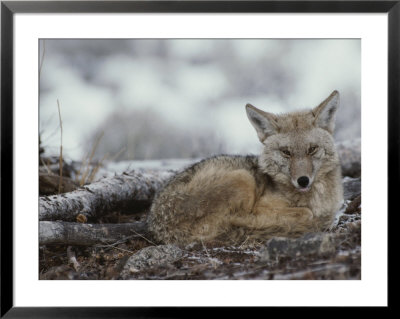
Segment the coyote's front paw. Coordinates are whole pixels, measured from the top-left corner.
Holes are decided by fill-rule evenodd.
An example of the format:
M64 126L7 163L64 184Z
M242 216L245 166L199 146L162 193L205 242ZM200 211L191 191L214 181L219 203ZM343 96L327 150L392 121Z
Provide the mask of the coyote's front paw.
M305 207L291 207L293 208L288 208L281 212L282 213L288 217L290 218L299 219L303 220L310 221L312 220L314 216L312 212L309 208Z
M314 216L313 212L308 208L306 207L300 207L302 212L302 217L309 221L313 220Z

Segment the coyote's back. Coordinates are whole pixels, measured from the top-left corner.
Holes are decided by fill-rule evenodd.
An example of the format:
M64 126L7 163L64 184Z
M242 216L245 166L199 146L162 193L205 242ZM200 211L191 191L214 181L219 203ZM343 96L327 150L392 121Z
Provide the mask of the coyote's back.
M308 232L322 230L329 226L343 200L339 158L335 149L333 137L336 110L339 102L339 93L335 90L330 96L314 109L280 115L264 112L249 104L246 105L247 115L264 147L260 156L236 156L222 155L206 159L190 167L174 176L165 187L156 194L147 221L149 229L155 240L166 243L185 244L191 242L223 241L232 244L239 244L245 242L263 241L273 236L298 236Z

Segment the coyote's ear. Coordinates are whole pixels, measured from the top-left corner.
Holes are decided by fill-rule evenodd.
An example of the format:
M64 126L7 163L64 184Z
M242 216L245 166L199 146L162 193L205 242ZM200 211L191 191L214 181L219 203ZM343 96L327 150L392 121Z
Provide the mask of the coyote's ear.
M327 98L318 106L311 111L315 118L314 124L319 127L324 129L333 134L335 126L335 122L336 112L339 105L339 92L335 90L331 94L331 95Z
M270 113L265 112L258 109L251 104L247 104L246 109L247 115L251 123L255 128L260 141L262 142L269 136L275 134L278 130L278 126L276 122L276 116Z

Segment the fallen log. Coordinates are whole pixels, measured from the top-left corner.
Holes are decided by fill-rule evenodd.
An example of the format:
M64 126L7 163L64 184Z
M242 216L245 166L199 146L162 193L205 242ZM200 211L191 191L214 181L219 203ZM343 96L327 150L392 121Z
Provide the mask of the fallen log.
M146 226L144 222L140 222L119 224L88 224L64 222L42 221L39 224L39 245L60 244L89 246L97 244L112 244L130 238L143 238L146 234Z
M85 215L88 219L99 217L111 211L120 209L128 206L133 201L151 201L155 193L168 179L172 174L172 172L158 171L151 171L146 173L136 172L125 173L114 177L106 178L100 181L82 187L72 192L56 195L39 197L39 221L51 220L76 221L77 215Z

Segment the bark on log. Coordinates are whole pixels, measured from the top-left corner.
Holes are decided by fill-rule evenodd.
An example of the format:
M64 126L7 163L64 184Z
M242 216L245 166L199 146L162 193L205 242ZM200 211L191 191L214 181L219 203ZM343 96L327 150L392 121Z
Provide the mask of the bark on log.
M160 188L173 173L167 172L154 171L144 173L132 172L110 178L106 178L98 182L83 187L73 192L57 195L40 197L39 202L39 221L50 220L76 221L76 216L80 214L84 215L89 218L101 216L108 212L126 207L131 201L151 201L154 195L156 190Z
M137 238L146 236L146 225L142 222L119 224L87 224L63 222L41 221L43 222L39 222L39 244L42 245L57 244L90 246L97 244L110 244L129 238Z

